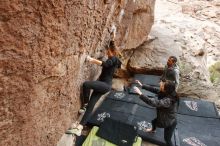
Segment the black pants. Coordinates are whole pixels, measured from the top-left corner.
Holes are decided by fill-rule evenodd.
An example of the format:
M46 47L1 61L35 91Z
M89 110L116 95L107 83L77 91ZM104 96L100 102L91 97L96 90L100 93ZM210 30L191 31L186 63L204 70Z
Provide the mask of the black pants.
M176 120L171 126L164 128L164 139L166 143L167 146L173 146L171 139L174 132L175 128L177 124ZM156 125L157 119L153 119L155 120L152 120L152 130L156 130Z
M173 146L171 139L174 132L175 128L177 124L176 120L171 126L164 128L164 138L166 142L167 146Z
M83 95L81 99L83 106L86 103L88 103L88 105L85 113L80 123L80 124L85 125L91 116L92 114L93 109L96 103L102 95L106 93L111 90L111 86L108 84L104 82L100 81L87 81L83 83ZM93 90L93 92L90 99L89 98L91 90L92 88Z
M156 129L156 123L157 119L153 119L155 120L152 120L152 131L155 131Z

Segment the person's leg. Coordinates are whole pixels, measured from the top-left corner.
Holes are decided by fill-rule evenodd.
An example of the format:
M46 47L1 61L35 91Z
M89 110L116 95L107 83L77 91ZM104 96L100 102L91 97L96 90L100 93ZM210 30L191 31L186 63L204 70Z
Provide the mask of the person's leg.
M79 111L80 114L85 113L87 105L88 105L90 93L92 88L93 84L94 81L86 81L83 83L82 90L82 95L80 96L81 102L81 107Z
M92 114L93 109L96 103L102 95L108 92L109 90L110 92L111 87L107 84L103 82L99 81L94 81L93 84L92 89L94 89L94 90L89 101L86 111L80 123L81 125L85 125L89 119Z
M146 129L146 132L154 132L152 133L156 132L156 120L158 119L154 119L153 121L152 119L152 128Z
M81 105L83 108L84 104L88 103L91 89L92 89L93 85L93 82L95 81L85 81L83 84L82 92L83 92L82 96L81 97Z
M106 92L110 91L111 87L111 86L104 82L100 81L91 81L89 82L93 82L89 84L89 88L94 90L95 91L99 93L105 94Z
M86 103L88 103L91 89L92 89L97 92L99 93L103 93L103 94L109 91L111 87L107 84L103 82L99 81L85 81L83 84L83 95L81 99L82 103L83 106Z
M94 92L93 92L91 96L91 98L89 102L85 112L83 116L81 121L80 122L81 125L86 125L87 122L90 116L90 114L91 114L96 103L99 99L102 94L98 94Z
M154 131L155 133L156 129L156 123L157 119L153 119L155 120L152 120L152 131Z
M164 138L166 142L167 146L173 146L171 139L174 132L175 128L177 124L175 121L171 126L164 129Z

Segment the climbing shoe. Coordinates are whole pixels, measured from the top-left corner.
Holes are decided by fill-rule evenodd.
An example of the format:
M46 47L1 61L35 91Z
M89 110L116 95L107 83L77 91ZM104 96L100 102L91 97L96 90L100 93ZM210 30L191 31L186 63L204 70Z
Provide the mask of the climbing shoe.
M80 115L81 114L85 113L86 109L88 105L89 104L84 104L84 105L79 111Z
M71 128L73 129L69 129L64 133L69 134L74 134L78 136L80 136L82 131L81 129L75 128Z
M72 127L68 129L65 133L68 134L76 134L74 135L80 136L83 128L83 126L77 122L73 124Z

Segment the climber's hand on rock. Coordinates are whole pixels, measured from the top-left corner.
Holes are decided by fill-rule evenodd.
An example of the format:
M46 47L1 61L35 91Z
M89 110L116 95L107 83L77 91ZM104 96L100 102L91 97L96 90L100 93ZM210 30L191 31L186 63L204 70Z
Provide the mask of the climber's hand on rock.
M87 61L92 62L94 59L88 55L86 58Z

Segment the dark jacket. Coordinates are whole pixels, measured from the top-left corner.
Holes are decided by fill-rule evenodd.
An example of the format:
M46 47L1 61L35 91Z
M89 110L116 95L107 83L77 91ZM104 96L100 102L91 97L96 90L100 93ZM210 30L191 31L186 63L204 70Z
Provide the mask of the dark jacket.
M157 119L156 126L161 128L165 128L171 126L175 121L176 123L176 114L178 106L178 98L175 92L173 95L167 95L159 90L159 89L146 85L143 85L142 88L148 90L157 94L158 94L158 99L152 98L150 98L144 95L141 95L140 98L146 103L152 106L156 107L157 113Z
M110 85L112 84L113 74L115 73L116 69L116 68L120 68L121 66L121 62L116 56L112 56L114 57L109 58L105 61L102 61L101 67L102 65L102 71L100 76L99 77L99 81L102 81Z

